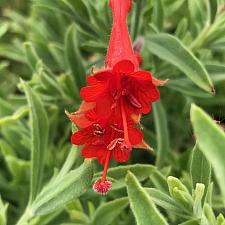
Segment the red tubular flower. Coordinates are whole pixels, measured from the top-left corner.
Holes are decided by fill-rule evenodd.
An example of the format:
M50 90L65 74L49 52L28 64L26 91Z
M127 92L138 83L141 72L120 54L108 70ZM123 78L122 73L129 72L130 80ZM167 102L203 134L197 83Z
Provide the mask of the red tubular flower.
M127 15L131 8L132 0L110 0L110 6L112 10L113 18L113 24L112 31L105 63L105 69L96 72L93 76L89 76L87 79L88 86L81 89L80 94L83 100L79 110L72 114L66 113L69 117L80 129L71 136L71 142L76 145L84 145L81 154L86 158L97 158L100 164L104 164L104 170L102 180L97 180L93 186L94 191L104 194L108 192L111 187L111 182L106 179L109 162L111 158L119 162L126 162L129 158L132 148L150 148L143 140L143 135L136 125L139 124L141 115L149 113L151 109L151 103L159 100L160 94L156 86L160 86L164 85L166 81L160 81L153 77L150 72L139 69L141 62L140 48L132 48L131 42L126 22Z

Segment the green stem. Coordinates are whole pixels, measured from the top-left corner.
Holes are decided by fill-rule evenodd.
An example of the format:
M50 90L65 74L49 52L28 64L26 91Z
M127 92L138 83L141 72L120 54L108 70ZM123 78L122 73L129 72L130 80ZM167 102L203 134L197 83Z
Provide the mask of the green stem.
M193 51L196 49L201 48L204 43L207 37L211 27L210 25L206 25L205 27L195 40L193 42L191 46L190 45L190 50Z
M24 213L20 218L16 224L17 225L28 225L29 220L33 217L33 216L28 209L30 208L27 208L24 212Z

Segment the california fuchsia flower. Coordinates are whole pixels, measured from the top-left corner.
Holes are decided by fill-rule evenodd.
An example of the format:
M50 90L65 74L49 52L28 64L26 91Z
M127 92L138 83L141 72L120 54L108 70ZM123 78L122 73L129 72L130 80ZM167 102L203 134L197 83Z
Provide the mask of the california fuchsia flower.
M104 164L104 170L102 180L97 180L93 186L94 190L102 194L107 193L111 187L111 182L106 179L109 162L111 158L119 162L126 162L129 158L132 148L150 148L143 140L143 134L137 127L140 121L141 115L149 113L151 109L151 103L159 100L160 94L156 86L160 85L164 85L165 81L160 81L154 78L150 72L139 69L142 59L138 48L133 50L126 22L127 15L131 8L131 0L110 0L110 6L112 10L114 20L113 21L112 31L105 63L105 68L96 72L86 80L89 86L81 88L80 95L84 101L78 111L72 114L67 114L70 118L80 129L71 136L71 142L76 145L84 145L81 154L86 158L97 158L100 164Z

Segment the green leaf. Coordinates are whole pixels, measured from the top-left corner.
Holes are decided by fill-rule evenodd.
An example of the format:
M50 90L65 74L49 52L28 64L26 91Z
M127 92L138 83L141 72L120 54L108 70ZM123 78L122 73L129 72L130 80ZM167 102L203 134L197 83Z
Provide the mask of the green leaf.
M17 157L12 156L8 155L10 156L6 156L5 159L7 166L10 172L13 177L13 182L16 183L25 183L29 180L28 177L30 167L30 163L29 161L25 161L21 159L15 158Z
M163 1L161 0L156 0L154 1L153 14L153 21L156 26L160 32L161 31L163 30L164 22L164 10Z
M176 201L184 206L187 210L191 211L192 209L193 200L191 195L190 194L187 188L179 179L175 177L169 176L167 180L170 194Z
M0 56L22 63L26 63L26 60L24 56L21 51L11 44L0 44Z
M208 187L210 183L211 177L211 166L209 162L205 157L201 151L199 149L197 145L196 145L193 150L192 156L191 163L190 171L192 180L192 188L194 189L197 183L201 183L205 185L205 194L207 191Z
M38 56L36 51L33 45L31 44L33 43L28 42L26 43L24 43L25 53L27 61L28 64L32 71L35 71L36 67L37 64L40 60L39 56Z
M172 198L166 194L161 191L156 189L157 188L145 188L146 192L148 193L155 204L161 207L170 212L172 212L177 215L182 216L187 215L188 213L188 212L183 206L178 203Z
M132 172L136 176L139 181L141 181L147 178L153 173L157 170L156 169L155 167L150 165L137 164L135 165L119 166L112 168L109 169L107 175L107 177L113 181L112 191L113 190L115 190L125 187L125 181L124 179L126 175L128 170ZM95 176L94 175L95 180L101 177L102 176L102 172L100 173L96 173Z
M218 218L217 216L217 221L216 225L225 225L225 219L223 215L221 214L219 214Z
M140 25L141 15L142 5L142 3L143 5L142 0L136 0L133 6L132 15L130 32L131 36L131 39L134 41L137 37L139 33Z
M197 182L196 187L194 191L194 200L193 209L194 215L198 216L196 217L201 217L202 213L202 199L204 195L205 187L205 185L203 184L198 183Z
M156 130L157 138L157 140L156 165L159 169L160 168L164 165L165 160L167 156L167 154L170 148L169 145L169 134L167 124L167 120L166 113L162 104L161 101L157 101L153 106L153 112Z
M82 49L84 49L86 51L97 53L95 52L104 53L107 51L107 45L105 43L94 41L90 40L92 41L83 42L81 45Z
M45 152L47 147L49 132L49 125L47 115L42 103L37 95L33 91L29 86L28 84L22 81L21 81L23 86L30 109L31 131L31 139L32 137L31 144L31 178L30 201L32 202L38 193L41 187L42 181L43 170L44 166Z
M211 80L205 68L201 63L183 44L176 38L171 35L167 34L156 34L148 37L147 47L153 54L175 66L183 72L187 76L198 86L204 90L210 93L214 93L214 88Z
M168 224L164 218L160 213L153 202L151 198L147 193L141 186L136 177L130 172L128 172L128 174L126 178L127 188L128 195L131 207L132 210L136 219L137 225L166 225Z
M21 107L12 114L14 115L3 117L4 118L0 118L0 125L4 125L5 124L14 122L20 119L28 114L29 110L30 109L26 106L22 106L24 107Z
M0 224L2 225L6 225L7 223L7 212L8 204L6 204L4 205L2 200L0 195Z
M162 191L166 193L168 193L168 186L166 178L159 170L156 170L151 176L150 174L150 179L153 184L153 186Z
M0 27L0 39L3 35L4 36L5 33L7 33L9 26L9 24L7 23L2 23Z
M191 110L191 119L197 141L197 143L199 147L207 159L209 161L210 161L219 185L223 195L225 198L225 167L224 163L225 153L224 148L225 150L225 134L223 130L218 126L216 124L204 111L195 105L192 105Z
M91 183L93 175L93 171L92 164L90 160L86 160L78 169L72 170L63 176L57 177L45 187L37 197L33 203L30 208L30 214L34 216L41 215L45 215L55 211L60 208L65 206L65 205L81 195L86 192L87 189Z
M175 34L179 39L183 39L184 38L188 28L188 22L186 18L183 18L179 23L175 32Z
M193 220L189 220L183 223L178 224L180 225L200 225L200 221L201 223L200 219L191 219Z
M210 21L212 24L215 19L217 13L218 7L218 0L208 0L209 2L209 4L210 8L209 6L210 10Z
M62 1L71 11L74 18L76 22L76 24L78 24L80 28L86 31L92 35L94 36L98 36L98 34L94 28L93 29L91 22L90 24L89 18L88 11L85 4L84 4L82 0L72 1L74 0L62 0Z
M96 211L94 215L93 220L91 224L96 225L110 225L113 220L117 217L128 204L129 202L127 197L122 198L118 199L100 205Z
M77 86L79 88L77 91L79 92L79 90L81 87L85 86L86 74L85 68L83 63L82 58L78 45L77 33L76 29L75 24L72 24L68 29L66 34L65 43L65 51L67 63L72 73Z
M89 224L90 220L89 217L85 214L86 213L81 211L75 210L70 210L69 215L70 213L70 219L74 222L75 222L83 224Z
M205 216L207 219L210 225L212 224L216 224L216 219L212 208L206 203L204 206L204 212Z
M167 87L177 91L185 95L201 98L206 98L208 99L212 97L212 95L210 93L206 92L201 89L198 88L190 79L186 78L177 78L179 79L175 79L168 82Z

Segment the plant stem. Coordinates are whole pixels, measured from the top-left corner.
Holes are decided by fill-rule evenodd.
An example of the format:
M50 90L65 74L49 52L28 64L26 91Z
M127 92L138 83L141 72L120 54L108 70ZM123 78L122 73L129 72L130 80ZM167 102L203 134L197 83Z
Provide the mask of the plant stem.
M28 225L29 220L33 217L28 209L28 207L24 212L24 213L20 218L16 224L17 225Z

